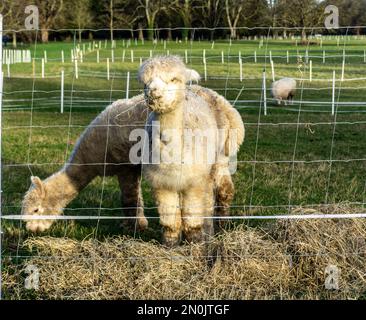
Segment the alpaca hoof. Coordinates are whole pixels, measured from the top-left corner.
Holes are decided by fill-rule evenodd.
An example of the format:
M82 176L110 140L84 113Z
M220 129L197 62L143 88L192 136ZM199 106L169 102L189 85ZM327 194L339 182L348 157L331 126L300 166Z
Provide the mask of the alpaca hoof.
M27 230L35 233L36 232L43 232L49 229L53 223L53 221L49 220L31 220L26 223L26 228Z
M203 242L204 240L204 238L203 233L201 228L197 229L194 229L190 230L185 233L185 239L190 243L196 243Z
M138 218L138 227L140 231L143 231L147 229L148 227L148 220L144 217L140 217L142 218Z
M178 246L179 242L179 238L177 237L169 237L164 235L163 240L163 244L165 247L172 248Z

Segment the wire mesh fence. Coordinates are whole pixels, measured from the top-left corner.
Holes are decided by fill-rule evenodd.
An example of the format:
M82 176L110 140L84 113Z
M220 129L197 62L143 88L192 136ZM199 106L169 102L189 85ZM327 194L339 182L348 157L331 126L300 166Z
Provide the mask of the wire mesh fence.
M299 297L346 297L366 292L363 263L365 253L364 230L366 182L364 129L366 125L364 91L366 87L366 38L362 36L348 36L349 28L344 28L345 35L314 36L320 30L312 29L308 42L302 43L300 37L274 38L267 36L272 28L250 29L263 34L236 40L195 38L170 40L158 39L151 41L134 39L96 40L77 42L33 43L27 54L14 65L9 58L0 57L0 67L4 70L1 108L2 152L1 252L2 296L9 298L30 296L53 297L116 298L110 292L116 289L124 298L182 298ZM184 245L170 251L152 241L160 241L159 216L150 185L143 179L142 190L144 205L121 205L120 193L127 190L105 171L81 190L75 199L65 204L64 213L52 211L52 220L58 220L43 236L38 237L25 230L23 220L30 218L21 214L23 197L30 185L30 176L38 176L43 180L69 164L69 157L83 131L98 126L90 122L110 104L116 100L143 94L143 87L137 80L138 67L147 59L162 54L179 55L187 65L201 74L200 86L211 88L223 96L241 113L246 130L246 137L237 156L237 170L234 176L235 196L228 217L202 215L205 220L225 219L231 222L226 231L202 245ZM289 76L298 82L294 102L280 106L271 96L271 82ZM341 290L323 290L329 265L342 270ZM144 233L137 230L138 217L127 216L126 211L143 209L150 226ZM112 161L106 158L101 162L73 164L84 168L90 166L130 166L128 161ZM161 292L148 281L154 272L171 287L158 281ZM31 216L34 221L49 221L50 217L47 211ZM24 284L29 278L40 284L36 289L26 290ZM69 196L65 187L61 186L58 192L63 202ZM186 288L185 281L194 289L191 294L176 287ZM119 224L126 220L132 221L132 230ZM147 241L119 238L124 234ZM6 57L20 56L7 48ZM207 268L208 264L217 271L217 279ZM68 281L70 269L75 271L75 279ZM124 128L138 125L122 123L116 127ZM133 282L127 279L133 274L137 277ZM232 278L222 275L231 270ZM197 277L187 270L197 270ZM107 153L107 145L99 145ZM122 277L112 278L118 271ZM312 286L312 290L306 291L305 286ZM27 271L29 265L36 267Z

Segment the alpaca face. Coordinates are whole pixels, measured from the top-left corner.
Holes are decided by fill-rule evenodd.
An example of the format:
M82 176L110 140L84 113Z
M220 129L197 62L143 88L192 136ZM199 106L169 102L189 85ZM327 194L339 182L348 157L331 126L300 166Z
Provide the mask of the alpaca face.
M62 208L60 208L47 197L47 193L43 183L38 177L31 177L32 184L25 196L22 203L22 208L21 215L56 215L62 213ZM26 229L30 231L35 232L39 231L42 232L50 228L53 222L52 220L34 220L26 219Z
M186 90L186 83L190 81L197 81L199 77L198 73L193 70L187 69L179 56L157 56L147 60L140 66L138 78L144 86L145 98L148 105L152 111L159 113L166 113L175 110L181 101L185 98Z
M184 97L185 87L185 83L180 78L176 76L160 75L158 74L152 78L145 84L144 88L145 98L151 110L160 113L164 113L169 112L175 109L179 101Z

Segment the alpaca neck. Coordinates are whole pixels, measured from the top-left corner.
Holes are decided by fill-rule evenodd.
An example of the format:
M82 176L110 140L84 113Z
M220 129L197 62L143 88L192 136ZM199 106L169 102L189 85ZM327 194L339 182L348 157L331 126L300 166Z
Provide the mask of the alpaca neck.
M43 182L45 189L47 197L51 203L52 202L61 208L67 207L65 206L69 203L77 196L78 192L77 188L73 182L63 169L48 178Z
M174 129L180 131L183 129L184 125L183 123L184 119L183 104L179 103L174 110L167 113L159 114L157 118L160 123L160 131L162 132L166 129L170 129L168 130Z

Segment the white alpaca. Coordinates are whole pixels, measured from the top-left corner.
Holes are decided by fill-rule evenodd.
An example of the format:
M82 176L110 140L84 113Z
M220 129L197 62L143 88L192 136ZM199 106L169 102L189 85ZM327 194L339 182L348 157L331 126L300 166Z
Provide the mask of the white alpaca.
M244 138L244 127L240 116L235 109L225 106L221 108L219 103L213 109L205 99L186 87L190 75L180 58L175 56L153 57L143 63L139 70L139 80L144 84L146 101L152 111L147 122L147 127L149 134L149 159L143 166L145 176L152 186L157 204L161 224L164 228L163 239L165 244L171 246L177 244L182 229L187 241L198 241L202 240L204 232L205 217L211 217L213 213L215 183L220 180L217 176L230 176L228 165L230 155L236 152ZM237 138L231 151L228 146L228 130L234 127L238 129ZM199 133L204 137L201 143L187 146L187 133L192 134L196 140ZM218 140L220 125L224 132L223 136ZM158 126L157 135L153 129ZM214 160L212 156L212 150L215 154Z
M99 115L92 122L80 137L66 165L57 172L43 181L37 177L32 177L32 184L22 201L22 215L53 215L62 214L65 207L97 176L117 176L121 191L122 206L126 208L122 211L134 222L136 217L138 228L145 229L148 223L144 215L141 187L141 164L130 164L129 152L136 142L130 139L132 130L144 128L148 113L148 108L142 94L127 100L118 100L108 107ZM233 185L230 176L219 176L216 182L217 188L216 193L217 215L227 215L233 194ZM190 88L207 101L212 109L223 108L230 109L230 104L214 91L195 85ZM50 228L54 221L50 216L50 220L37 220L31 219L27 220L26 228L31 231L44 231ZM187 69L187 81L199 81L199 76L196 71ZM217 123L221 123L224 128L226 116L223 113ZM216 170L221 170L219 165ZM230 116L229 112L224 113Z
M285 105L287 105L287 101L288 101L292 102L296 91L296 82L294 79L290 78L283 78L281 79L276 81L272 83L272 87L271 90L273 98L276 99L278 104L280 105L283 100Z

